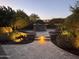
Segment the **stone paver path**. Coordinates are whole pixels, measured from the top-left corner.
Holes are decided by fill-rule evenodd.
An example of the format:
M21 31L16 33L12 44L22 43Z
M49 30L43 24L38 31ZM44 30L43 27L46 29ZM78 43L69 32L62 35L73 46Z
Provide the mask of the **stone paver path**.
M48 41L43 45L39 44L38 41L34 41L33 43L20 45L19 44L15 45L2 45L2 47L7 55L8 57L9 55L8 59L79 59L79 56L77 56L66 51L58 47L49 41Z

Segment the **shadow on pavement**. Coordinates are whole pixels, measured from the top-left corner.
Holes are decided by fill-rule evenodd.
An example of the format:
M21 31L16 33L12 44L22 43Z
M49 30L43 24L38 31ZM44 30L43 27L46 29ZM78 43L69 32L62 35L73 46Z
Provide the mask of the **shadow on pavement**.
M0 44L0 59L8 59L8 56L7 55L1 46Z
M16 42L5 40L7 41L0 41L0 45L8 45L19 44L28 44L33 42L35 40L25 40L21 42Z
M69 48L61 46L57 44L56 40L54 40L50 41L60 48L71 53L75 55L78 55L79 57L79 49L73 48Z

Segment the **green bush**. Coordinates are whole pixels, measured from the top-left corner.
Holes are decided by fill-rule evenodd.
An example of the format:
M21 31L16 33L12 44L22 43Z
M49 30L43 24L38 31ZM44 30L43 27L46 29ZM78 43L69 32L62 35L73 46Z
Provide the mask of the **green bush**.
M74 46L75 37L74 36L71 32L67 33L63 33L61 32L58 36L56 40L58 46L65 48L73 48ZM63 30L63 32L64 32L64 31Z

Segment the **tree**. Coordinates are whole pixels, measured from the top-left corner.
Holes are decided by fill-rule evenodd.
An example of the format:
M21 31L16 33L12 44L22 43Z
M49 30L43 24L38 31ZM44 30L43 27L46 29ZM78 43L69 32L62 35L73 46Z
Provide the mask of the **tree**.
M28 16L25 12L21 10L17 10L16 14L14 19L12 20L11 25L14 29L20 29L25 27L29 25L30 21Z
M79 49L79 1L76 1L78 2L74 5L76 6L71 6L71 8L72 14L67 17L65 23L67 29L71 31L73 36L75 37L73 39L71 36L72 40L70 41L74 41L72 43L75 48Z
M43 20L38 20L34 23L39 24L45 24Z
M20 17L18 17L13 21L11 26L15 29L21 29L27 26L28 26L29 23L24 19Z
M16 15L16 17L20 17L24 19L29 20L29 18L27 14L23 11L21 10L17 10Z
M12 8L3 6L0 6L0 26L9 26L10 24L11 19L14 18L15 12Z
M79 29L79 25L78 27L79 23L79 3L77 2L79 2L78 0L74 7L71 6L71 8L72 14L67 17L65 23L68 28L74 31L77 31L75 30Z
M31 14L29 17L32 22L37 22L35 21L40 19L38 15L34 14Z
M79 1L76 1L76 2L75 6L72 6L70 7L72 12L75 14L75 13L79 13Z
M55 19L51 19L48 23L49 28L55 28L59 25L62 25L64 22L64 18L53 18Z

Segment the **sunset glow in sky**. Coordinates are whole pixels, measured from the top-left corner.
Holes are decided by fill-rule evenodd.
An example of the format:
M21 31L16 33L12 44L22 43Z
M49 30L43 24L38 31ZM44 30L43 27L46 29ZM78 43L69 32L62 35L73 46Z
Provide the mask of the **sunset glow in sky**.
M61 17L64 18L71 14L70 9L70 7L72 4L73 6L76 0L0 0L0 5L3 6L4 5L5 6L9 6L16 10L16 9L20 9L25 11L27 15L29 15L33 13L37 14L41 19L46 19L57 18Z

